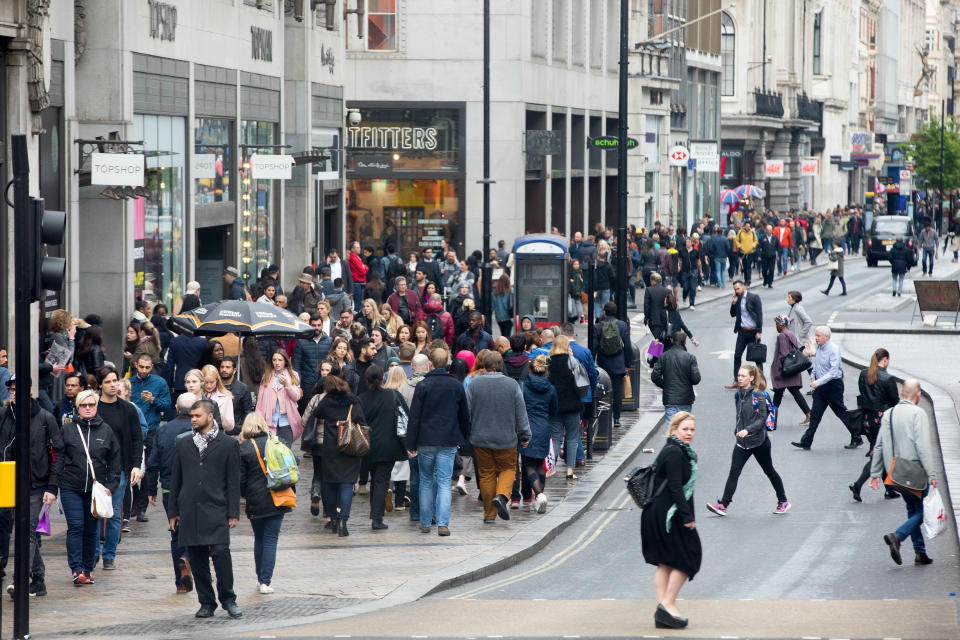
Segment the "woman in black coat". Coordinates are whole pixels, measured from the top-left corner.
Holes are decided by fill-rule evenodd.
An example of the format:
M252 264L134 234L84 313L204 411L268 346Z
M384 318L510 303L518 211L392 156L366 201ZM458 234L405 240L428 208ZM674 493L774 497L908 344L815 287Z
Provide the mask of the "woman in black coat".
M349 384L341 377L328 375L323 383L326 395L316 408L318 424L322 421L324 433L321 449L323 461L322 474L324 484L322 489L327 497L324 501L333 517L328 527L342 537L348 536L347 521L349 517L353 494L353 486L358 480L362 458L341 453L338 449L338 421L347 420L348 413L353 423L366 424L363 410L357 397L350 392Z
M898 404L900 399L895 379L886 372L890 361L890 354L885 348L879 348L872 355L869 368L861 371L858 384L860 394L857 399L858 407L862 413L862 434L866 435L870 445L867 455L868 459L858 479L849 487L856 502L861 502L860 490L869 477L872 457L880 426L880 421L884 411ZM885 497L897 497L898 493L888 490Z
M284 514L290 511L290 507L277 507L267 486L265 463L267 441L270 434L269 429L262 416L254 412L247 416L243 424L239 439L240 463L240 492L245 501L245 512L254 531L254 554L259 593L264 594L273 593L274 589L270 586L275 565L279 536Z
M699 570L702 556L702 548L695 524L693 494L697 475L697 456L690 446L695 433L696 421L692 414L681 411L674 416L669 425L667 441L656 460L656 490L652 504L643 510L641 522L642 551L646 562L657 566L655 577L655 586L659 603L654 617L657 628L683 628L687 626L687 618L681 617L675 601L680 589L687 580L692 580Z
M569 345L569 338L561 335L555 337L549 354L548 373L550 381L556 390L559 403L558 414L551 417L551 437L553 441L554 451L559 459L560 445L565 439L566 479L571 480L579 479L573 472L576 464L577 442L580 437L580 415L582 404L571 368L571 362L577 362Z
M359 399L370 430L371 449L365 458L370 474L370 516L373 530L388 529L383 520L392 470L395 462L407 459L403 444L397 433L398 408L402 406L404 411L409 412L405 402L398 391L390 389L383 389L383 369L374 364L369 367L365 374L365 380L368 391L360 394Z
M904 242L902 237L897 237L895 244L891 248L889 255L892 277L892 296L901 296L904 278L906 273L911 268L912 254Z

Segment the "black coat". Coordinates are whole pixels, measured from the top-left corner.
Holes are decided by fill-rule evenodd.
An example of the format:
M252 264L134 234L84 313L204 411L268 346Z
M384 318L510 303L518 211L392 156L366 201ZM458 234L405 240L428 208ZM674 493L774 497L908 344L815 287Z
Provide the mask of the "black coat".
M694 385L699 384L701 377L696 358L682 346L675 343L658 358L653 368L651 378L654 384L663 389L662 400L663 405L692 405L695 400Z
M120 446L112 429L98 415L89 420L79 419L62 426L61 432L63 439L63 468L59 476L59 488L85 493L91 492L93 483L83 443L86 439L97 480L113 493L118 490L122 468ZM79 437L82 429L83 440Z
M776 258L779 247L779 241L776 235L772 235L768 238L765 232L758 235L758 243L759 253L761 258Z
M756 325L756 331L761 332L763 316L762 307L762 301L758 295L750 292L746 292L746 308L747 312ZM738 333L741 327L740 300L739 298L731 304L730 311L730 315L735 318L734 332Z
M574 376L570 368L568 354L557 354L549 357L548 364L549 381L556 390L558 401L558 413L562 414L581 411L583 406L577 390Z
M455 447L468 443L471 427L469 409L463 385L455 378L443 369L433 369L427 373L415 387L409 416L406 446L409 451L416 451L420 445L427 446Z
M598 260L596 264L595 275L595 290L609 290L615 287L616 276L612 266L607 260Z
M102 418L104 422L110 426L115 435L121 451L122 470L129 475L132 469L141 466L143 454L143 436L138 413L136 407L132 403L118 397L114 403L99 402L97 415Z
M234 434L239 433L245 417L254 411L254 406L253 399L248 386L235 375L233 381L224 387L232 394L235 427Z
M263 435L250 440L239 442L240 464L240 494L245 500L245 514L250 519L268 517L282 514L291 511L290 507L278 507L274 505L272 495L267 486L266 476L254 449L254 444L258 449L261 457L265 457L266 450L267 436Z
M359 396L360 403L363 409L363 413L371 430L371 449L365 458L368 463L385 462L393 462L407 459L403 443L396 433L398 412L397 407L401 404L409 416L408 407L398 391L390 389L379 389L365 392Z
M56 496L59 476L63 468L63 440L60 426L52 414L41 408L37 400L31 400L30 432L31 488L42 488ZM11 404L0 410L0 461L16 461L17 457L15 404Z
M229 545L230 539L229 518L239 518L240 484L240 459L238 441L221 431L206 447L202 458L191 434L176 440L175 452L171 469L171 482L167 513L170 518L179 516L179 544L184 547L221 544Z
M354 483L358 480L362 458L341 453L337 447L339 433L337 422L346 419L352 405L351 421L360 424L366 424L366 420L360 400L353 394L338 394L328 393L320 402L316 409L317 421L322 421L324 432L324 440L321 447L322 465L322 474L324 482L341 483Z
M158 481L165 491L170 489L170 476L176 444L178 437L185 433L189 433L193 430L188 412L187 414L179 414L172 420L157 429L153 446L147 461L146 476L146 486L149 496L156 496Z
M911 257L910 251L902 240L898 240L892 247L890 251L889 256L891 267L892 274L905 274L910 267Z
M644 295L644 322L651 330L655 327L665 327L667 320L664 303L666 297L669 292L667 288L658 284L646 288ZM660 336L654 331L655 338Z
M898 404L900 400L896 381L884 368L879 368L876 383L872 386L867 383L868 369L862 370L859 376L858 385L860 396L858 400L858 408L871 409L878 411L883 411Z

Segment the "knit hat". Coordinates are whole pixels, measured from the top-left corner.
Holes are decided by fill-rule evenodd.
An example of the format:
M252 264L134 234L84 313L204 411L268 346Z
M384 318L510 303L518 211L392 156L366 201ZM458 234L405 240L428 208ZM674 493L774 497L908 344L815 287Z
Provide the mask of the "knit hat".
M776 316L774 320L777 325L785 327L789 325L789 320L787 316L782 314Z

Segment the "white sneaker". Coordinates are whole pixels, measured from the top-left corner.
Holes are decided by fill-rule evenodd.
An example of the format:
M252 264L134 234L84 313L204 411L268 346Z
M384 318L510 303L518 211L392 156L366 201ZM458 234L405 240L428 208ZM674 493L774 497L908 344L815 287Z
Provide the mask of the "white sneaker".
M259 584L259 594L270 594L274 593L274 588L269 585L265 584Z
M537 497L535 502L537 514L541 514L545 513L547 507L548 499L545 493L540 493Z
M455 490L462 496L467 495L467 489L463 481L458 481L455 486Z

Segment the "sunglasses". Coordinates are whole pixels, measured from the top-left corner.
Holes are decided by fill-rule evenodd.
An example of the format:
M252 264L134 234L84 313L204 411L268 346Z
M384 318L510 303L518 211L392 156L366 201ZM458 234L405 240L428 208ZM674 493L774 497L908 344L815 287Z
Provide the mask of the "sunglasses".
M78 405L81 408L93 408L97 407L97 403L85 403Z

